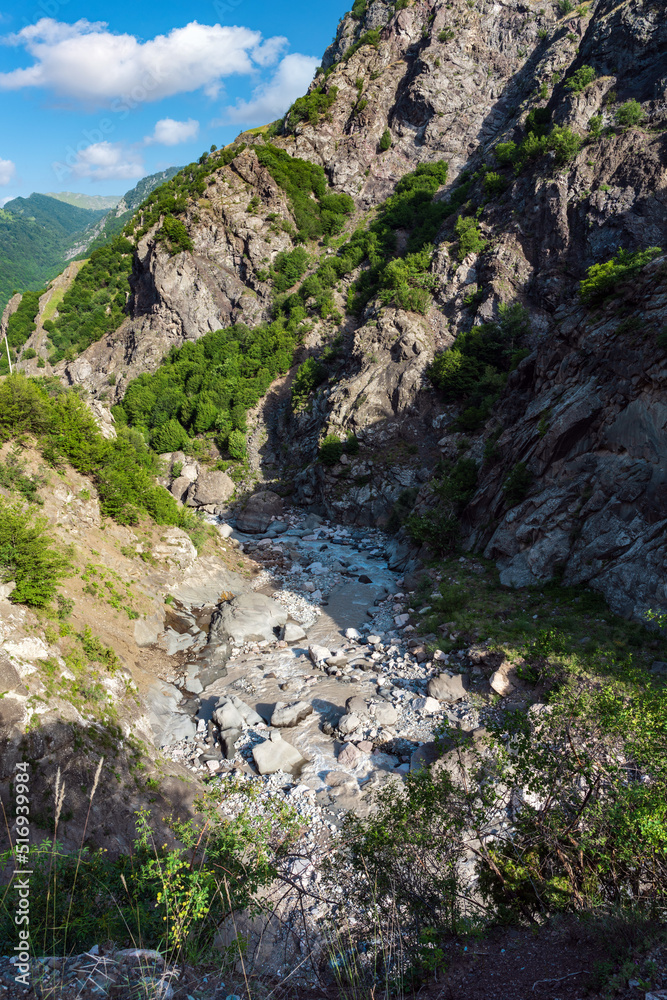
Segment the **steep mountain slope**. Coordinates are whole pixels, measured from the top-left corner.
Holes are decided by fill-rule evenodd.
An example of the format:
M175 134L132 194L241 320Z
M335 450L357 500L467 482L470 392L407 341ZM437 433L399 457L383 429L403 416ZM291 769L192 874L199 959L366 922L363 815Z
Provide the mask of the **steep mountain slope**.
M74 192L45 192L46 196L80 208L102 210L108 210L115 207L121 199L121 196L87 195Z
M598 586L624 614L665 603L664 580L664 349L659 333L665 321L660 260L639 279L644 298L631 285L616 299L579 302L579 283L593 264L609 261L621 245L628 253L665 245L665 29L657 8L637 0L544 4L536 11L517 1L392 4L377 0L344 17L307 97L297 101L282 123L242 136L235 146L189 167L159 199L141 210L124 232L136 243L126 320L56 371L65 379L118 402L132 377L156 370L167 350L234 322L253 326L270 320L277 303L284 314L308 319L301 355L321 360L320 377L301 407L292 405L288 379L255 410L248 447L260 469L282 469L298 500L352 521L383 524L406 489L427 521L433 488L425 484L443 459L477 462L478 488L463 514L464 539L500 560L507 583L534 583L558 573ZM353 196L357 208L343 235L314 240L302 228L293 182L300 160L323 165L333 191ZM318 445L328 433L356 435L361 452L329 467L316 461ZM503 348L498 307L520 303L528 312L530 326ZM289 285L276 277L301 239L309 254ZM453 379L450 367L476 351L477 382ZM479 325L496 354L490 364L474 345ZM429 380L430 362L455 344L437 379ZM443 162L449 165L432 188L422 167ZM649 451L634 430L636 418L652 429ZM293 168L276 168L279 149L292 156Z

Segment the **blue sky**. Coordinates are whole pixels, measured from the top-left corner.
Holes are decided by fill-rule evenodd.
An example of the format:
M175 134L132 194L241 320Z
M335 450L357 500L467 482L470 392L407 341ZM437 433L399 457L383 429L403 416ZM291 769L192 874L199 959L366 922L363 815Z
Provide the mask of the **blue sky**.
M188 5L169 0L154 5L131 0L83 3L79 0L31 0L0 7L0 203L36 191L76 191L101 194L120 194L132 187L140 177L172 165L191 162L213 143L221 147L246 128L276 119L306 88L350 0L292 0L291 4L272 0L192 0Z

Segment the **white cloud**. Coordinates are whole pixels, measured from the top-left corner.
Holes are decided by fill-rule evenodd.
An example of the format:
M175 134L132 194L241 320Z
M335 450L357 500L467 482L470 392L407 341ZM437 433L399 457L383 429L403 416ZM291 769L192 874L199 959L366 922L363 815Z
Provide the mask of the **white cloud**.
M5 205L9 202L13 200L15 196L13 195L8 195L10 196L6 196L0 197L0 209L4 208Z
M235 106L226 108L223 118L212 124L241 123L248 125L261 124L275 120L284 114L296 98L304 94L313 78L315 70L319 63L317 58L294 53L283 58L271 80L256 87L249 101L239 100Z
M6 185L10 183L15 174L15 164L10 160L0 159L0 185Z
M74 161L68 164L71 170L71 176L79 178L86 178L96 181L120 179L130 180L142 177L145 173L144 165L140 152L122 143L112 143L104 141L93 144L78 152Z
M153 134L144 138L146 144L157 144L169 146L196 139L199 131L199 121L192 119L185 121L179 121L169 118L165 118L156 122Z
M15 90L27 87L41 87L89 105L105 106L119 100L135 102L155 101L180 93L202 89L210 97L218 96L222 78L235 74L252 74L257 68L275 63L287 42L282 36L263 40L260 32L237 26L203 25L195 21L149 40L140 42L134 35L111 33L104 22L92 22L82 19L71 25L58 22L51 18L42 18L38 22L2 39L3 44L24 48L35 61L31 66L0 74L0 90Z

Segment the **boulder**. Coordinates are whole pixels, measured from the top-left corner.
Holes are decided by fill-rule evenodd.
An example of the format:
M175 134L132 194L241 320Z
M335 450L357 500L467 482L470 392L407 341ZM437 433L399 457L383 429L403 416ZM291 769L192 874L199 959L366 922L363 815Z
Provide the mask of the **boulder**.
M147 713L154 735L156 745L162 747L194 737L196 730L195 724L191 717L178 710L182 700L181 692L174 686L165 682L159 681L150 686L144 697Z
M223 504L230 499L236 487L230 477L224 472L220 470L207 470L201 472L188 491L187 502L190 506L218 505Z
M359 716L360 718L369 717L369 708L364 698L357 695L347 699L345 707L348 714L354 714Z
M349 627L351 628L347 628L344 634L348 640L357 640L361 639L361 635L359 631L355 628Z
M278 700L271 716L270 724L275 727L279 727L284 728L293 727L313 713L313 708L311 704L303 701L299 701L288 704Z
M515 687L509 679L507 675L503 670L499 669L494 672L490 679L490 685L493 691L502 697L506 697L514 691Z
M395 725L398 719L398 714L395 708L387 703L382 703L374 705L374 713L376 722L382 726L391 726Z
M410 703L413 710L429 715L435 714L441 710L441 706L439 701L432 697L419 697L421 698L416 698Z
M232 729L236 729L241 730L243 726L243 719L239 711L231 702L226 699L223 703L213 711L213 718L220 728L222 732Z
M338 764L342 766L354 768L364 759L364 754L358 747L351 743L346 743L340 751L337 760Z
M306 633L301 626L294 622L288 621L285 626L283 637L284 640L289 643L300 641L306 638Z
M211 629L218 635L222 634L227 636L238 645L248 642L267 640L274 641L277 637L275 630L285 625L287 621L287 612L277 603L265 595L257 593L249 593L238 596L215 612L211 620Z
M440 676L430 679L427 686L427 692L429 697L443 702L452 703L458 701L464 697L469 687L469 681L467 676L462 674L458 674L451 676L447 674L441 674Z
M268 740L254 746L252 752L255 763L260 774L270 774L279 771L295 775L299 773L306 762L306 758L294 747L282 739L281 735L278 731L274 731Z
M310 658L314 664L319 664L330 659L332 655L331 651L327 648L316 644L313 644L308 646L308 651Z
M191 480L183 476L178 476L171 484L169 488L172 495L179 501L183 501L184 497L191 485Z
M263 718L250 706L235 695L231 695L226 700L231 702L243 719L247 726L256 726L264 724Z
M226 523L218 524L218 531L222 538L228 538L233 534L233 529L230 525Z
M237 530L246 533L263 533L270 527L272 517L277 517L282 514L283 506L283 501L278 495L270 491L262 491L251 496L245 508L237 520Z
M342 716L338 723L338 729L343 734L349 734L358 729L361 724L361 720L355 713L350 713Z
M235 743L241 735L241 729L230 728L222 731L220 737L225 758L232 761L236 755Z

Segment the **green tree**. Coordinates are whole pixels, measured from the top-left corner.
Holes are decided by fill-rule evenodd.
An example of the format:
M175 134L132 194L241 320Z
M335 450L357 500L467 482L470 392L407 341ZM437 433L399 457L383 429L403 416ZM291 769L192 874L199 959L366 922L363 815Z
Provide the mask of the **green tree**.
M647 119L640 103L636 99L631 99L624 103L615 113L615 118L618 125L624 128L628 128L642 124Z
M52 532L47 519L40 517L35 517L19 503L13 503L0 496L0 577L3 582L15 581L16 586L11 595L11 601L42 609L51 602L62 579L68 571L69 563L64 555L51 541Z

